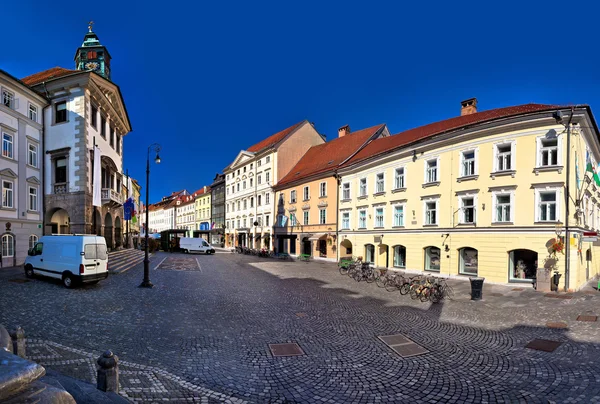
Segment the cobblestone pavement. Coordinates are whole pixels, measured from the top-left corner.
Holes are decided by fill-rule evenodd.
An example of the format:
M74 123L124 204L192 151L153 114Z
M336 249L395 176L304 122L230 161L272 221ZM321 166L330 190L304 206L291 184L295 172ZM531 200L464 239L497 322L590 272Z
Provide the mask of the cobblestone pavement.
M151 260L152 289L140 289L142 265L94 285L67 290L57 282L36 279L22 284L11 280L25 278L17 269L0 270L0 323L10 328L20 323L27 331L31 358L50 368L84 380L94 381L94 359L109 348L121 358L121 394L134 401L155 402L164 401L288 403L479 402L600 402L600 335L597 322L576 321L579 315L598 315L600 298L597 291L576 293L564 298L550 298L525 286L484 285L484 301L470 301L468 281L452 281L456 298L434 306L339 275L334 264L319 262L283 262L236 254L190 255L157 253ZM400 333L430 352L404 359L377 337ZM268 344L298 342L305 356L273 357ZM533 339L560 341L560 346L551 353L524 348ZM565 323L565 328L547 327L548 322Z

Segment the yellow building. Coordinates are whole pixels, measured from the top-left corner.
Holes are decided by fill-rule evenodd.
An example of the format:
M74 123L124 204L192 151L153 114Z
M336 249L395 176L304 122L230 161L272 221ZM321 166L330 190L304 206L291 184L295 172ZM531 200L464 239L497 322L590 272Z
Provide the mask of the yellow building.
M384 124L350 133L349 125L339 129L337 139L311 147L285 177L275 186L277 219L274 225L275 245L278 252L284 252L293 255L303 254L329 260L337 260L336 240L337 236L337 212L338 190L335 172L339 165L351 157L368 144L371 140L390 135Z
M210 231L212 227L211 216L211 191L209 186L204 186L193 194L195 198L195 229L193 233L193 237L201 237L210 242Z
M339 240L340 256L361 256L376 266L451 276L479 276L496 283L531 283L536 276L561 273L559 289L576 289L600 272L599 260L591 258L600 252L593 243L583 241L583 233L597 230L600 226L600 189L585 170L587 153L594 168L600 159L599 132L589 106L570 108L549 105L531 104L477 112L475 99L463 101L461 116L438 122L373 141L340 167ZM551 252L552 240L559 240L566 235L566 197L567 183L570 197L568 229L570 233L570 261L567 269L565 255ZM549 287L550 280L544 279L539 288ZM562 112L562 121L557 124L556 111ZM567 157L568 142L572 151L568 162Z

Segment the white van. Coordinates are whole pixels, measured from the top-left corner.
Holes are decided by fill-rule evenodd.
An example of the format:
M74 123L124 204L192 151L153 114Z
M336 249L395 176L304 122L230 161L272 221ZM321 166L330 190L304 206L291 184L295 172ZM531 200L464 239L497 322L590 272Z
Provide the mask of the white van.
M195 252L199 252L207 254L214 254L215 252L214 248L205 240L201 238L195 238L181 237L179 243L180 249L185 253Z
M52 235L50 236L42 236L33 248L29 250L24 266L26 277L32 277L37 274L62 280L64 286L70 288L79 282L95 283L108 277L108 258L106 242L104 237L92 235Z

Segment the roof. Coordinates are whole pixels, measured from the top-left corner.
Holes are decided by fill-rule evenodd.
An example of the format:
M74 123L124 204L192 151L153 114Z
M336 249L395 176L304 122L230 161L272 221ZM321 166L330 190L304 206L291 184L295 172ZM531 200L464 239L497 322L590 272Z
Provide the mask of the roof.
M25 89L26 89L33 94L37 95L36 96L41 98L48 102L46 97L43 95L38 93L33 90L25 83L21 80L17 78L5 71L1 69L0 70L0 74L4 74L5 75L9 78L13 80Z
M473 125L485 123L500 119L544 111L551 111L564 106L541 104L525 104L523 105L499 108L451 118L408 130L391 136L374 140L344 164L344 166L350 165L390 150L409 145L416 142L457 129L465 129Z
M374 135L380 130L385 127L385 123L353 132L325 143L311 147L286 176L277 183L277 187L334 169L355 153Z
M53 67L53 68L40 72L33 74L21 79L26 85L30 86L34 86L43 82L78 73L83 73L84 71L75 70L67 69L60 67Z
M276 144L285 138L285 137L303 124L307 122L305 119L304 121L300 122L281 131L272 135L258 143L255 144L248 148L247 151L254 152L259 152L263 150Z
M193 193L192 195L195 197L199 196L205 193L205 191L204 187L203 187ZM207 194L210 193L210 188L208 185L206 188L206 192Z

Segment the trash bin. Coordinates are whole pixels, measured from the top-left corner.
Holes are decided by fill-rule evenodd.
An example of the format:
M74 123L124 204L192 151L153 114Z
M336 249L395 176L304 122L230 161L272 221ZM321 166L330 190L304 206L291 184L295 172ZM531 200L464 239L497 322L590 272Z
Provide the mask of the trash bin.
M471 277L473 278L468 278L470 279L471 289L471 300L481 300L482 298L482 294L484 279L486 278Z

